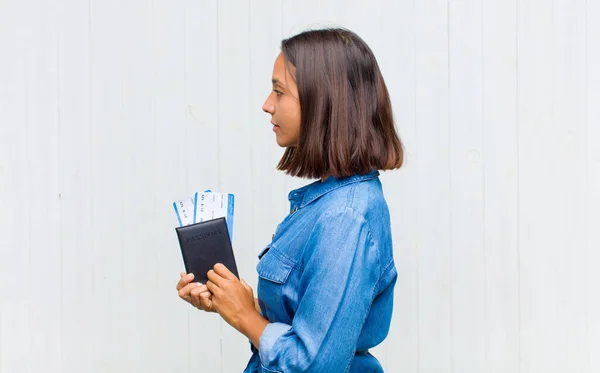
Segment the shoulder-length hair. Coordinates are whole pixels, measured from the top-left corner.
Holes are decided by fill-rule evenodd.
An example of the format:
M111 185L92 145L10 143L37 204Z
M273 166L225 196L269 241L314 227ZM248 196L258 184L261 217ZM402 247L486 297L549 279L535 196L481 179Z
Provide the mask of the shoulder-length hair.
M297 84L301 111L299 145L287 148L277 167L290 175L309 178L319 178L329 175L339 178L359 174L365 174L376 169L385 170L400 168L403 162L403 146L395 128L389 94L375 57L366 43L356 33L343 29L325 29L307 31L282 41L281 50L288 69L295 72L294 77Z

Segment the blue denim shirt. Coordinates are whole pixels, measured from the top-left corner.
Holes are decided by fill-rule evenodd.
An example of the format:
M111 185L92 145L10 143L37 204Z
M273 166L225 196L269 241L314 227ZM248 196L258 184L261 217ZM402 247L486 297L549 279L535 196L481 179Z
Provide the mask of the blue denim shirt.
M378 170L368 174L339 179L330 177L323 182L317 181L289 193L290 213L278 227L272 241L259 256L260 260L257 266L259 278L257 294L263 316L271 322L260 337L259 352L252 346L253 354L244 373L265 372L383 372L379 362L367 351L383 341L388 334L393 308L393 291L397 276L393 255L389 211L383 195Z

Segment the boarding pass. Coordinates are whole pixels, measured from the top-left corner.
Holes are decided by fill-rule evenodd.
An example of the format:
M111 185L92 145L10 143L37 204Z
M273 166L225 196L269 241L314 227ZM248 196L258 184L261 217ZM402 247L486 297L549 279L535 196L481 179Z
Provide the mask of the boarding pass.
M174 207L178 222L180 227L218 218L223 217L226 219L227 226L231 239L233 235L234 205L234 195L226 193L219 193L208 191L195 193L194 196L173 202Z

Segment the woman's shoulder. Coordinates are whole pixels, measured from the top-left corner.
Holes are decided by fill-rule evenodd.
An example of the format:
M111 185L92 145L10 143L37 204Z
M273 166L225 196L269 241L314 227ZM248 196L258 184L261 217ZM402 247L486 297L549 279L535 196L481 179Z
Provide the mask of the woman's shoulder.
M321 206L320 213L327 215L333 213L345 213L351 215L357 215L363 218L367 223L375 218L379 219L383 216L389 216L387 203L384 196L381 184L378 178L357 183L349 184L330 193L320 203Z
M342 226L357 225L362 226L377 246L384 251L391 251L391 226L389 209L379 179L375 178L371 180L350 184L329 193L319 201L315 217L317 221L330 225L335 224Z
M329 230L349 232L358 230L366 233L368 246L377 253L376 257L382 268L393 262L393 253L390 216L387 204L378 178L361 182L347 185L328 194L319 202L320 206L318 214L318 224L327 226ZM337 239L348 240L352 238L339 236Z

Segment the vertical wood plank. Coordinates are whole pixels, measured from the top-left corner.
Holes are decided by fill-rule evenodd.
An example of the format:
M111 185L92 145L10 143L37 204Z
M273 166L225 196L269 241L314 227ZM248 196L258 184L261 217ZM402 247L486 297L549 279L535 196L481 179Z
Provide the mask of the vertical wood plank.
M62 293L60 299L62 303L61 329L62 343L62 371L67 373L94 372L92 357L95 320L90 317L93 313L93 272L91 228L91 209L92 205L90 164L91 160L90 69L90 35L89 2L69 1L60 4L57 11L58 77L59 143L59 155L60 209L60 242L62 253Z
M28 290L31 298L30 324L31 330L31 345L29 351L32 371L43 371L52 373L61 371L61 304L59 300L61 292L61 266L60 227L58 165L59 132L57 102L57 47L55 22L56 10L52 4L36 1L31 5L39 10L29 14L30 28L32 37L26 63L27 73L25 81L27 93L27 140L28 176L26 182L28 186L30 253L28 273L35 279Z
M251 195L253 200L260 201L260 207L252 210L252 229L255 238L248 249L252 255L249 259L247 281L255 290L258 280L255 267L258 262L257 255L270 241L275 229L285 215L289 207L285 190L285 183L286 177L284 173L275 169L285 150L277 145L270 121L270 115L262 111L262 106L272 89L271 81L274 61L281 51L280 47L282 38L282 7L280 3L274 3L268 0L250 0L249 38L250 68L249 80L249 126L252 156L252 174ZM265 24L264 19L271 20Z
M249 1L218 1L218 86L219 138L220 172L219 189L236 195L236 221L234 227L233 244L240 277L244 278L255 276L255 266L256 258L255 251L249 246L255 239L255 234L252 230L253 210L261 207L255 201L248 185L253 185L254 177L252 170L253 159L252 146L247 139L251 138L253 129L249 122L250 66L249 52L250 14ZM242 371L249 360L249 340L222 320L221 360L222 358L222 372Z
M416 26L416 72L416 135L417 221L419 338L419 371L429 373L445 371L451 366L452 322L452 293L450 265L451 256L450 245L450 184L449 103L448 40L448 5L446 1L429 0L416 3L415 22Z
M586 82L585 61L585 26L585 0L570 1L553 0L553 48L552 53L554 85L553 90L553 119L556 136L556 145L551 149L555 155L552 182L555 229L546 233L552 240L557 252L557 321L556 325L546 325L547 329L555 328L554 337L557 341L558 356L554 358L553 369L557 372L568 370L582 372L589 371L587 358L589 354L587 336L588 311L587 300L588 288L586 264L587 260L587 251L585 239L585 107L585 88Z
M217 1L186 1L185 10L185 87L187 111L186 116L186 155L187 181L184 195L209 189L219 191L220 160L218 135L220 131L219 124L218 99L219 84L218 77L218 34ZM220 333L221 329L218 315L207 314L186 305L189 321L189 372L205 371L218 372L222 371Z
M484 218L485 244L486 291L485 296L486 327L484 337L486 360L484 371L492 373L519 372L519 332L518 213L518 186L517 173L518 169L517 114L517 46L516 42L517 30L517 2L499 2L491 0L484 0L482 5L483 39L483 157L485 168L485 214Z
M190 355L199 352L191 350L190 335L201 331L193 331L186 315L195 310L178 298L175 288L180 273L184 268L174 229L172 201L189 195L197 186L189 185L189 172L186 146L188 139L187 126L185 38L185 2L172 2L163 0L154 2L152 16L153 20L154 60L154 94L153 117L155 129L154 165L156 169L154 174L156 190L155 195L154 225L150 225L155 233L153 238L157 261L154 270L157 281L157 285L153 294L157 313L154 322L158 324L157 332L159 340L153 348L158 348L159 357L154 364L155 371L190 371L191 362Z
M122 66L122 129L121 180L123 204L122 214L123 234L122 238L123 294L121 299L122 309L119 319L124 323L119 335L126 351L120 362L120 370L126 371L166 369L164 361L173 358L176 348L173 344L163 345L164 339L184 335L186 330L174 329L171 334L164 335L156 322L161 319L160 308L156 306L175 302L177 298L173 284L178 280L178 271L174 269L169 270L168 263L158 261L158 252L170 252L169 247L155 238L154 233L173 226L153 227L151 223L158 216L164 218L173 216L156 208L156 169L153 156L156 151L156 136L154 122L154 104L156 63L155 44L155 14L153 4L146 1L127 1L122 4L122 17L125 27L120 35L124 46L120 59ZM182 40L182 34L173 35L173 49L170 53L181 59L177 47ZM168 286L160 281L169 279L170 292L162 291ZM176 2L169 9L176 13L180 10ZM183 367L183 362L173 362L171 366ZM178 251L172 250L173 258L177 257ZM161 207L168 210L168 203L163 203ZM174 95L180 92L170 91Z
M486 363L485 344L485 335L487 331L487 322L485 313L486 283L484 235L484 207L483 146L483 128L482 117L483 113L482 16L482 1L467 2L457 1L449 1L449 78L450 169L451 228L450 237L452 291L452 362L451 369L458 372L483 372Z
M585 109L586 133L585 131L586 167L585 179L586 183L586 221L587 271L588 275L587 286L588 323L587 327L588 351L587 359L589 372L600 371L600 355L596 352L600 350L600 294L595 287L600 281L600 272L597 265L600 261L600 230L597 229L600 225L600 146L600 107L598 103L600 99L600 23L596 21L600 18L600 1L586 0L586 64Z
M559 322L557 313L558 299L557 295L559 248L556 244L560 230L556 218L564 212L554 204L557 195L555 164L563 154L562 147L557 147L554 114L555 103L552 95L555 85L552 56L553 30L553 3L541 0L524 0L518 2L518 108L519 174L519 253L521 358L520 369L521 373L553 371L560 358L559 344L553 326Z
M122 60L124 45L123 41L124 23L120 1L91 1L90 6L90 50L91 102L90 106L91 146L91 184L92 264L92 290L93 298L91 319L94 326L93 338L89 341L93 352L93 366L95 372L117 371L122 363L126 349L123 343L122 331L127 328L122 317L124 308L123 299L123 247L122 242L123 232L126 228L123 218L122 158L126 151L123 141L123 113L122 92L123 70Z
M32 372L29 351L32 345L30 318L31 302L31 288L34 282L33 277L22 275L31 273L30 264L30 193L28 185L29 171L28 146L29 148L28 132L29 120L28 116L27 61L34 44L26 17L27 2L1 2L0 7L0 45L4 47L7 58L0 58L0 138L2 142L0 149L0 177L10 182L0 182L0 330L0 372Z
M416 82L415 43L416 37L415 2L382 1L381 6L382 25L380 33L377 37L381 40L396 40L393 48L384 47L376 56L388 88L394 113L395 124L404 146L404 166L398 171L382 173L381 177L387 202L390 210L394 250L394 257L398 273L398 278L395 289L394 311L389 335L380 348L375 350L374 354L381 362L385 371L398 371L417 372L419 351L418 338L418 272L416 230L417 201L415 197L417 193L417 156L416 99Z

